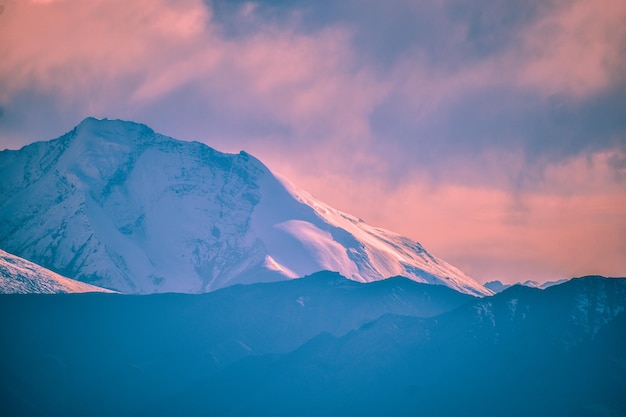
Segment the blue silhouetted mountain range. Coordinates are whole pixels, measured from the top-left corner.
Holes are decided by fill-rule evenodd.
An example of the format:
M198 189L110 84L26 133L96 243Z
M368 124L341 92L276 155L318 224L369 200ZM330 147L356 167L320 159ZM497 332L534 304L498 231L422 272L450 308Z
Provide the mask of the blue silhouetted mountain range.
M101 293L0 295L0 338L0 385L3 414L56 415L537 415L620 415L626 411L623 393L626 388L626 314L626 279L580 278L543 290L516 285L494 296L476 298L442 286L427 285L400 278L364 284L348 280L333 272L323 272L297 280L234 286L204 294L157 294L140 296Z

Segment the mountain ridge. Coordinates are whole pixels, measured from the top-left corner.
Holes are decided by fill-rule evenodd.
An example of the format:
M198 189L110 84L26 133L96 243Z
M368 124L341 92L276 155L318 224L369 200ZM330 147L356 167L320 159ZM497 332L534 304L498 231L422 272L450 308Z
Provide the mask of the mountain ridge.
M626 408L622 399L626 383L626 339L623 330L626 319L626 279L585 277L543 290L518 285L490 297L474 297L443 286L436 286L399 278L361 284L328 271L295 280L232 286L207 293L130 295L98 293L74 294L0 294L0 316L20 319L0 320L0 413L10 415L456 415L623 415Z
M562 279L554 281L547 281L542 283L532 280L527 280L522 282L518 282L513 284L506 284L498 280L487 282L483 285L495 293L501 292L513 286L519 285L529 287L543 289L549 288L549 287L562 284L573 278L567 279Z
M544 290L519 285L489 297L477 298L452 310L430 318L386 314L342 336L321 334L286 355L265 355L246 358L191 386L187 390L161 400L149 412L164 415L175 410L194 415L255 414L262 415L425 415L622 415L626 409L623 399L626 339L622 330L626 319L626 278L584 277Z

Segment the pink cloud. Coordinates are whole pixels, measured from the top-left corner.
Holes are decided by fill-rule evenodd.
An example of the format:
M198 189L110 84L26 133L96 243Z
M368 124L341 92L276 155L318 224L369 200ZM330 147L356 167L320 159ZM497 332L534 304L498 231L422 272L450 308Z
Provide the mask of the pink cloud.
M3 40L3 58L0 64L0 99L6 100L13 93L25 88L36 88L46 91L61 91L67 98L85 91L99 91L98 86L106 86L130 79L144 77L147 66L156 62L161 64L166 55L170 60L180 54L179 46L192 40L204 27L204 23L209 17L208 11L200 1L175 2L139 1L129 2L120 1L102 2L79 2L61 1L39 4L28 2L15 2L7 4L1 17L0 36Z
M602 274L612 276L624 276L626 271L626 194L623 181L617 180L608 163L611 153L597 153L590 158L580 157L546 169L540 189L516 195L498 187L455 185L449 182L434 184L423 177L416 177L411 181L394 188L380 179L347 177L325 172L304 176L296 171L283 173L296 179L299 185L338 208L359 216L369 223L400 232L423 243L428 250L456 265L481 282L497 279L510 283L530 279L541 281L590 274ZM502 175L502 172L493 171L492 175Z
M368 117L376 106L393 93L405 97L409 115L416 121L426 120L441 108L471 92L491 87L513 86L536 89L543 94L562 92L579 97L609 86L620 73L616 68L625 66L620 47L624 34L625 7L622 2L588 2L562 3L553 12L518 34L517 48L471 62L459 68L434 67L418 49L408 54L387 72L377 72L356 58L350 31L337 25L314 33L300 33L296 24L281 26L259 23L253 3L243 5L240 15L244 21L254 22L258 30L240 38L228 39L223 37L209 7L201 1L80 2L62 1L40 4L25 2L10 3L1 17L0 34L5 40L0 68L0 102L24 87L59 92L69 101L89 99L87 107L98 113L121 104L137 109L189 83L210 102L218 98L221 105L241 114L255 114L291 127L296 137L312 136L343 148L354 147L371 139ZM450 34L461 45L465 34L464 27L451 25Z
M622 0L593 1L558 2L561 7L532 25L521 35L522 45L519 53L524 57L517 77L518 83L543 90L548 94L565 93L577 97L588 96L609 87L616 81L623 81L626 73L626 57L623 46L626 42L626 5Z

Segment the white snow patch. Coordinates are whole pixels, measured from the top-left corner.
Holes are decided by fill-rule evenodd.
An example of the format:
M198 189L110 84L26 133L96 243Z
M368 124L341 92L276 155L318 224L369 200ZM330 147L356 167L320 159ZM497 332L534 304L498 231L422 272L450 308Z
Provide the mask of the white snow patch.
M281 273L289 278L298 278L298 276L295 272L284 266L280 264L270 256L268 254L265 258L264 266L269 270L275 271Z
M112 291L70 279L53 272L26 260L10 254L0 249L0 293L9 294L16 294L39 293L43 294L66 293L101 292L112 292Z

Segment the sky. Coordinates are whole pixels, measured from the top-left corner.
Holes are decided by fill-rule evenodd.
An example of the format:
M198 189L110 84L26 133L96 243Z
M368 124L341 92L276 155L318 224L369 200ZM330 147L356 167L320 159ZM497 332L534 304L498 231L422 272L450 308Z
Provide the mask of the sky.
M626 277L626 3L622 0L582 1L378 1L358 0L284 1L46 0L0 0L0 149L17 149L33 141L57 138L88 116L138 121L176 139L200 141L226 153L245 150L261 159L268 167L329 204L377 225L410 237L481 282L545 281L589 274Z

